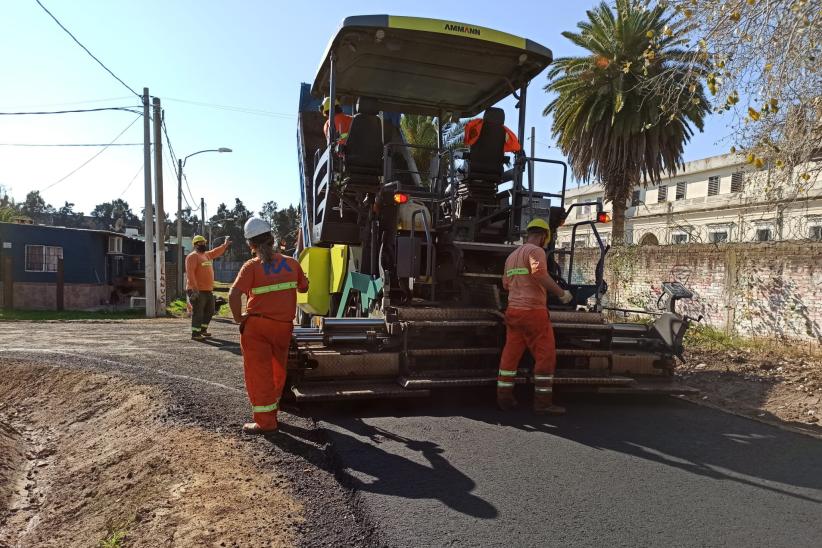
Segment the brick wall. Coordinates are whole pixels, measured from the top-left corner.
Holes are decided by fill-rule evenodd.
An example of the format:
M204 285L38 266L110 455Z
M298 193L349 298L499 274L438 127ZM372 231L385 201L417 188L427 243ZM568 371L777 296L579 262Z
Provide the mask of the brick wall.
M14 282L14 308L24 310L56 310L56 284L23 282ZM93 308L109 303L112 287L108 285L87 284L64 284L64 309L69 310L79 310ZM0 282L0 306L4 306L3 299L2 282Z
M609 252L605 273L609 288L606 298L609 306L655 310L657 301L662 292L661 281L680 281L696 295L679 308L692 316L703 315L707 324L739 335L788 338L822 342L822 243L779 242L764 244L745 243L718 245L706 244L659 246L632 246ZM573 280L591 280L597 254L591 249L577 251Z

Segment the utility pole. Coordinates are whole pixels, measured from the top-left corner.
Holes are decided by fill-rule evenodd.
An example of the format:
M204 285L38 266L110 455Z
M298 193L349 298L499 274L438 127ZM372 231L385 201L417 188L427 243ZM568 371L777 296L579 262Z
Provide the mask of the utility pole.
M203 235L205 234L205 213L204 198L201 198L201 217L200 230L200 234Z
M178 296L184 295L183 278L183 264L182 255L183 251L182 240L182 189L183 163L182 159L178 159L177 173L178 179L177 212L177 246L176 255L177 277L177 290Z
M156 294L154 248L154 235L153 224L154 220L153 209L151 170L151 131L150 127L151 117L149 109L149 89L144 87L143 92L144 142L144 179L145 195L144 218L145 255L144 260L146 317L156 317Z
M163 193L162 152L162 113L160 99L156 97L153 100L154 128L155 194L156 206L155 222L156 244L156 279L157 287L155 316L165 316L166 298L165 269L165 251Z

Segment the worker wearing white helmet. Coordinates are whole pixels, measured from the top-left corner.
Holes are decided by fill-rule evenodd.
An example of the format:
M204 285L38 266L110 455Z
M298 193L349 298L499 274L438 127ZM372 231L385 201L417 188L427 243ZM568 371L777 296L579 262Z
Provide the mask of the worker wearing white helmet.
M296 293L308 291L308 281L297 260L281 255L275 245L275 239L268 222L256 217L248 220L244 226L244 234L248 244L255 256L243 265L229 293L229 305L234 319L240 326L245 382L252 409L254 422L243 425L243 431L247 433L261 433L275 431L278 426L277 418L280 398L285 385L287 360L296 309ZM242 312L242 294L247 296L246 313Z
M513 392L518 366L524 351L528 348L534 359L534 384L535 388L533 409L536 413L562 414L564 409L553 404L553 377L556 365L556 350L553 329L549 318L547 304L547 292L553 294L564 304L569 304L573 298L570 292L561 288L549 275L544 247L550 239L550 227L545 220L537 218L528 223L525 243L512 252L506 260L503 275L503 286L508 292L508 304L505 315L506 331L506 342L502 353L497 385L497 404L503 411L513 408L516 404Z
M213 260L223 255L232 241L228 237L222 245L208 251L207 239L200 235L195 235L192 241L194 249L186 258L185 263L187 294L192 307L191 324L193 340L201 340L212 335L208 331L208 327L215 311Z

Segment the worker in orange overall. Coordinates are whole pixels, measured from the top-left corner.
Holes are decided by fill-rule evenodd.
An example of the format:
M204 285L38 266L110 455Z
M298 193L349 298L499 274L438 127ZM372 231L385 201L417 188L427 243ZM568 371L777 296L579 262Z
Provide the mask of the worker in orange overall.
M352 123L353 117L343 113L340 109L341 107L339 102L335 100L335 114L334 119L336 140L340 145L346 142L350 129ZM326 120L324 126L324 134L327 140L329 135L330 125L329 110L330 112L331 98L325 97L321 106L321 111Z
M276 431L278 427L277 417L280 398L285 385L287 360L296 309L296 293L308 291L308 281L297 261L279 253L270 225L261 218L251 218L244 224L244 235L255 257L246 262L241 269L229 293L229 305L234 319L240 326L245 382L252 409L254 422L243 425L243 432L254 434ZM242 313L242 294L247 296L246 314Z
M553 404L553 377L556 366L556 350L553 329L549 318L547 304L547 291L556 296L565 305L572 301L572 294L558 286L549 275L547 269L547 260L544 246L550 237L550 227L544 219L534 219L527 225L526 242L510 254L506 261L503 276L503 286L508 292L508 306L505 314L506 332L506 343L502 353L497 384L497 402L500 409L511 410L517 403L513 395L514 381L520 360L526 348L530 351L534 359L534 382L535 388L533 409L536 414L561 414L565 412L564 408Z
M207 241L202 235L195 235L192 241L194 249L186 258L185 263L187 293L192 309L191 318L192 340L201 340L212 335L208 332L208 327L215 311L213 259L220 257L224 254L231 242L229 238L221 245L211 250L207 249Z

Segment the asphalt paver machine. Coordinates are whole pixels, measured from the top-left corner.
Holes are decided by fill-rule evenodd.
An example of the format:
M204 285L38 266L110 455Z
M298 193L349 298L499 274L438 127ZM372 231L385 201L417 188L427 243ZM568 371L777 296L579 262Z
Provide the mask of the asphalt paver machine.
M288 390L299 401L426 396L435 388L494 385L505 334L503 315L506 297L500 282L505 259L521 240L527 223L534 217L545 217L554 230L569 218L565 200L567 166L561 161L530 157L521 150L505 154L505 112L494 106L511 95L517 103L516 137L524 144L528 84L552 62L552 51L530 40L479 26L422 18L377 15L347 17L326 49L313 84L303 84L297 129L301 182L301 226L298 248L299 260L310 281L310 292L298 296L300 327L295 328L288 368ZM598 221L605 221L599 209L595 218L574 224L591 228L601 252L590 283L571 283L576 249L557 249L553 240L547 249L552 277L575 296L567 307L548 299L558 347L557 389L608 392L678 392L670 377L690 319L676 312L676 302L691 295L676 283L664 284L669 304L648 323L611 323L603 312L604 262L608 250L597 230ZM447 122L479 117L484 121L478 137L469 148L455 143ZM402 131L401 116L433 116L436 136L426 144ZM332 124L324 135L325 118L318 109L323 97L330 97L330 119L342 110L354 116L343 142ZM556 167L555 192L535 191L535 165ZM516 381L528 384L530 363L526 353Z

